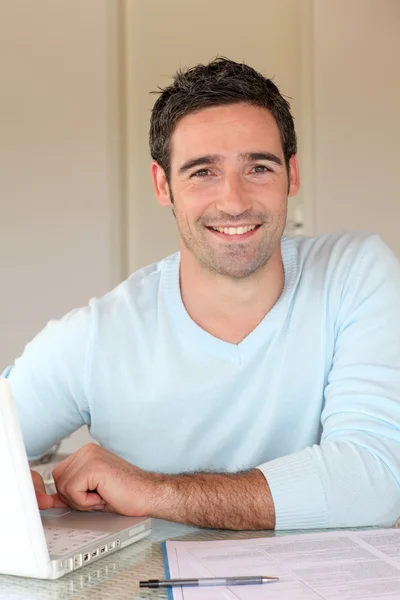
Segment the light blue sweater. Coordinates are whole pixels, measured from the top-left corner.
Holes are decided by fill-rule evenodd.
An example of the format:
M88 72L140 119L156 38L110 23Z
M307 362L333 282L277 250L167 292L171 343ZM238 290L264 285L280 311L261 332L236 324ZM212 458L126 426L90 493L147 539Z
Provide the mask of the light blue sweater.
M397 259L378 237L353 232L314 238L282 239L285 285L281 297L259 326L237 346L220 340L198 327L186 312L179 291L179 253L139 271L101 299L93 299L86 308L71 312L60 321L52 321L26 348L22 356L6 371L15 395L28 455L33 458L87 422L92 435L105 447L142 468L167 473L208 470L235 471L258 466L267 478L276 507L276 528L333 527L392 524L400 514L400 266Z

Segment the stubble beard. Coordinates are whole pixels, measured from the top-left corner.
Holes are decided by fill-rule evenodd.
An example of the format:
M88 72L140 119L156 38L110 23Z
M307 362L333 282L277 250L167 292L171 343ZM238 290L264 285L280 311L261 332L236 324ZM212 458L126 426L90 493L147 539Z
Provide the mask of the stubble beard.
M255 235L261 238L256 242L252 240L230 244L216 240L215 245L207 242L207 236L213 235L207 232L202 217L196 222L195 229L197 235L193 235L186 221L175 208L173 211L182 241L186 247L211 275L225 277L238 280L250 277L257 272L269 262L283 234L287 215L286 210L282 211L275 220L269 215L264 214L262 220L262 231L257 231Z

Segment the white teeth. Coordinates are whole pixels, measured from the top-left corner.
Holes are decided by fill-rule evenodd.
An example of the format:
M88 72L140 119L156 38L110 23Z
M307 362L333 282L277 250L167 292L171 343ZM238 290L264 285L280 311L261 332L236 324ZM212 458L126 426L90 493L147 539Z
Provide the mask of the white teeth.
M240 226L236 228L234 227L212 227L213 230L230 235L241 235L246 233L256 228L256 224L251 226Z

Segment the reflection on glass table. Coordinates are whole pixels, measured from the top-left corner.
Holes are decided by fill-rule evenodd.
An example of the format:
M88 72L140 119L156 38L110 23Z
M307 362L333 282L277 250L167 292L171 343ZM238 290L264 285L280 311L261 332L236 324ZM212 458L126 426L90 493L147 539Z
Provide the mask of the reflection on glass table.
M161 546L161 542L171 538L197 541L224 539L237 539L278 536L297 532L290 531L279 532L263 531L246 531L242 532L199 529L154 519L152 535L117 553L104 557L101 561L87 566L56 581L46 581L6 576L0 575L0 600L66 600L70 599L124 600L154 600L167 598L167 592L163 590L147 590L139 588L138 580L164 578L164 571Z

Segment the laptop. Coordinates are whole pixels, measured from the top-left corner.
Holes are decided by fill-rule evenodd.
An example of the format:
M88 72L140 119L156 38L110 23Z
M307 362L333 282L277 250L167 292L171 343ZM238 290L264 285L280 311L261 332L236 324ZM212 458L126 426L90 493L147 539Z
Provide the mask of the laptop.
M58 579L64 575L111 554L149 535L151 531L151 518L131 517L93 511L89 512L76 511L72 509L51 509L39 511L30 470L9 382L5 378L0 378L0 530L1 534L0 553L0 573L5 574L44 579Z

